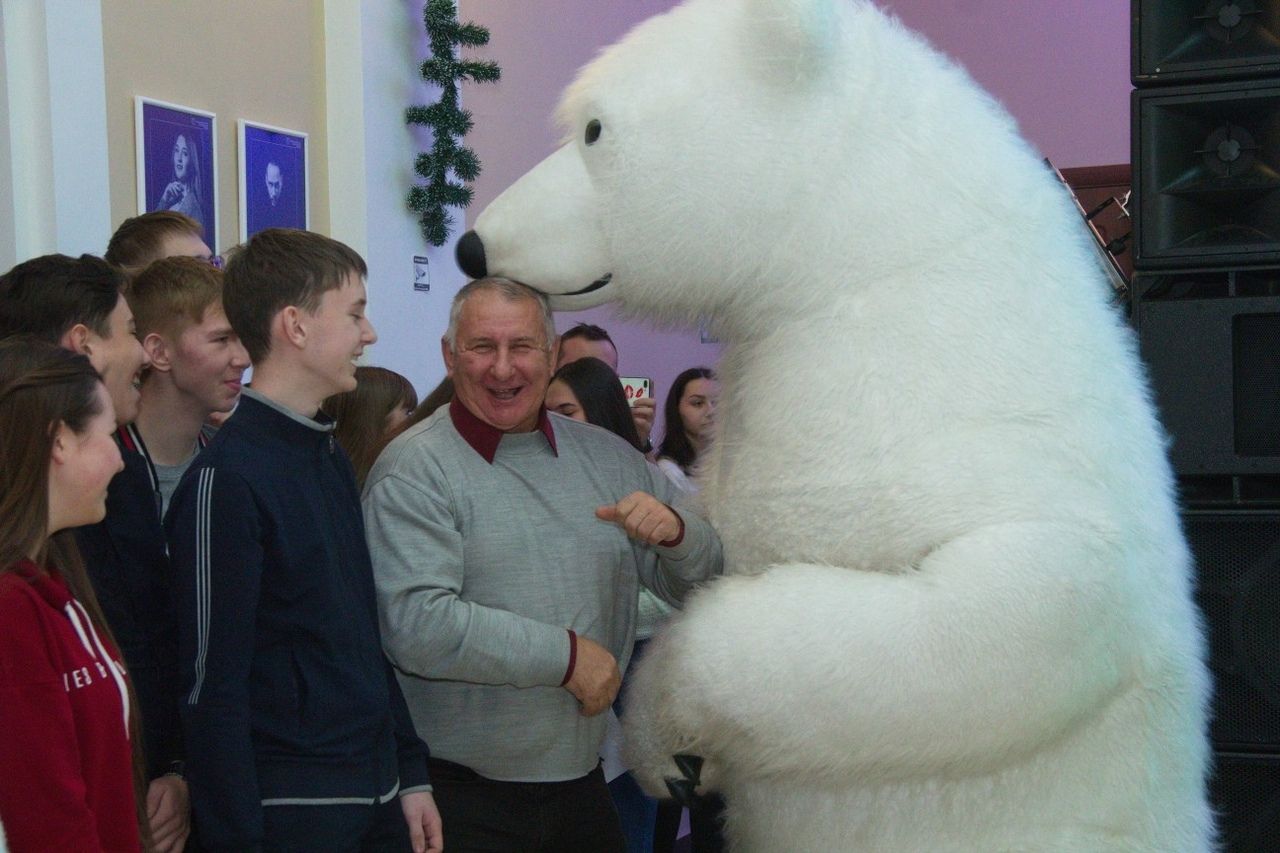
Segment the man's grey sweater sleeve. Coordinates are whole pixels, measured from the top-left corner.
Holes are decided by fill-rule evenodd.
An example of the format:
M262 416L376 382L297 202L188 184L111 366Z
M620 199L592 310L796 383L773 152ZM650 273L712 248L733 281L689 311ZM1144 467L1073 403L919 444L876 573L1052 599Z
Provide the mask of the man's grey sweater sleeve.
M668 505L679 515L683 523L683 535L678 543L670 547L637 545L649 550L652 554L640 554L639 573L641 583L665 601L678 607L693 586L723 573L723 556L721 542L709 522L693 509L690 502L654 464L646 463L651 493Z
M364 497L365 521L374 570L383 643L389 658L404 672L423 677L486 684L509 684L517 687L560 686L566 674L570 656L570 637L566 627L549 625L508 611L464 601L459 597L464 578L462 539L446 500L424 490L393 474L370 482Z

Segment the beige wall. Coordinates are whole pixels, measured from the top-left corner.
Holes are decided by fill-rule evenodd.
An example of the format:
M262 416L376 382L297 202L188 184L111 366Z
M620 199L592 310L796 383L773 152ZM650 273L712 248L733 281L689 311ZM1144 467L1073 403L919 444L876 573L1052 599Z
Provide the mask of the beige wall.
M215 113L218 169L219 251L237 243L239 232L236 121L241 118L309 133L311 229L324 233L330 232L325 123L324 4L318 0L102 0L112 227L137 212L134 130L134 95L141 95Z

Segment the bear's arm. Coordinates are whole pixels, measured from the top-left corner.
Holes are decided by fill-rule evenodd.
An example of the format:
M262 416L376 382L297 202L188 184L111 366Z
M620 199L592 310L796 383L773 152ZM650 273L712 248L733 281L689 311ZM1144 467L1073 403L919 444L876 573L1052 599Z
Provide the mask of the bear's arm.
M1017 761L1098 712L1134 677L1145 618L1134 559L1097 531L1063 523L1027 522L985 526L934 550L914 567L887 574L813 565L778 565L755 577L729 577L690 598L684 615L649 649L632 688L633 699L626 715L630 753L651 787L659 787L673 752L692 752L729 765L738 773L873 778L907 778L946 769L979 772Z

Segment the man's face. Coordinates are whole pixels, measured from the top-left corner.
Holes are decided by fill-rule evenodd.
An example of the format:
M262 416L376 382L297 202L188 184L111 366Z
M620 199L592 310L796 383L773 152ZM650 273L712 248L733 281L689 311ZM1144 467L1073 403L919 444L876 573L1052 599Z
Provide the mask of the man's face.
M86 341L90 362L101 376L113 404L117 422L121 425L132 422L137 416L139 400L140 372L149 362L143 347L135 336L133 315L125 299L120 296L108 319L109 336L103 337L90 330Z
M365 347L377 341L377 335L366 315L367 298L364 281L358 273L349 272L342 287L329 290L323 294L320 305L314 314L302 313L307 333L304 361L325 396L355 390L357 383L355 375L356 362Z
M220 303L215 303L206 308L201 323L188 325L169 346L171 378L176 388L191 399L197 401L205 414L230 412L236 405L241 389L242 374L249 365L248 354L230 325Z
M182 256L196 258L208 262L212 261L212 251L199 236L191 233L181 232L169 233L162 239L159 249L161 258Z
M273 163L269 163L266 169L265 178L268 196L272 207L275 207L282 191L282 176L281 171L277 164Z
M617 352L612 343L606 340L592 341L582 337L574 337L561 342L557 369L566 364L588 357L593 357L605 362L616 372L618 361Z
M482 291L470 297L462 306L457 332L456 353L450 351L446 341L442 346L445 363L455 386L455 396L474 416L503 432L526 432L535 429L555 358L555 346L548 347L542 313L538 304L529 298L510 302L499 293Z

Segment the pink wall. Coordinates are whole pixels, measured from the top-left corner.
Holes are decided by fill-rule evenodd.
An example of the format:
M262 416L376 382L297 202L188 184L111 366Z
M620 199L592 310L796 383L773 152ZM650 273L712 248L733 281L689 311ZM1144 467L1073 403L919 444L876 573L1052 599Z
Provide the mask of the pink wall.
M1129 24L1127 0L1074 0L1068 3L1019 0L885 0L883 5L967 67L976 80L999 98L1019 122L1024 134L1059 167L1128 163ZM464 87L463 99L477 122L467 141L479 154L484 170L475 185L476 194L468 222L503 189L556 148L559 141L551 116L561 91L600 48L614 42L637 23L675 5L677 0L459 0L459 17L489 27L492 41L479 54L499 61L503 77L499 83ZM609 308L559 316L561 329L580 321L595 322L609 329L619 347L621 373L653 377L660 404L674 376L689 365L714 364L719 347L699 343L697 332L666 332L618 319Z
M883 6L930 40L933 45L960 62L980 84L995 95L1017 119L1025 136L1059 167L1129 163L1129 65L1130 3L1126 0L1072 0L1068 2L1029 2L1025 0L884 0Z

